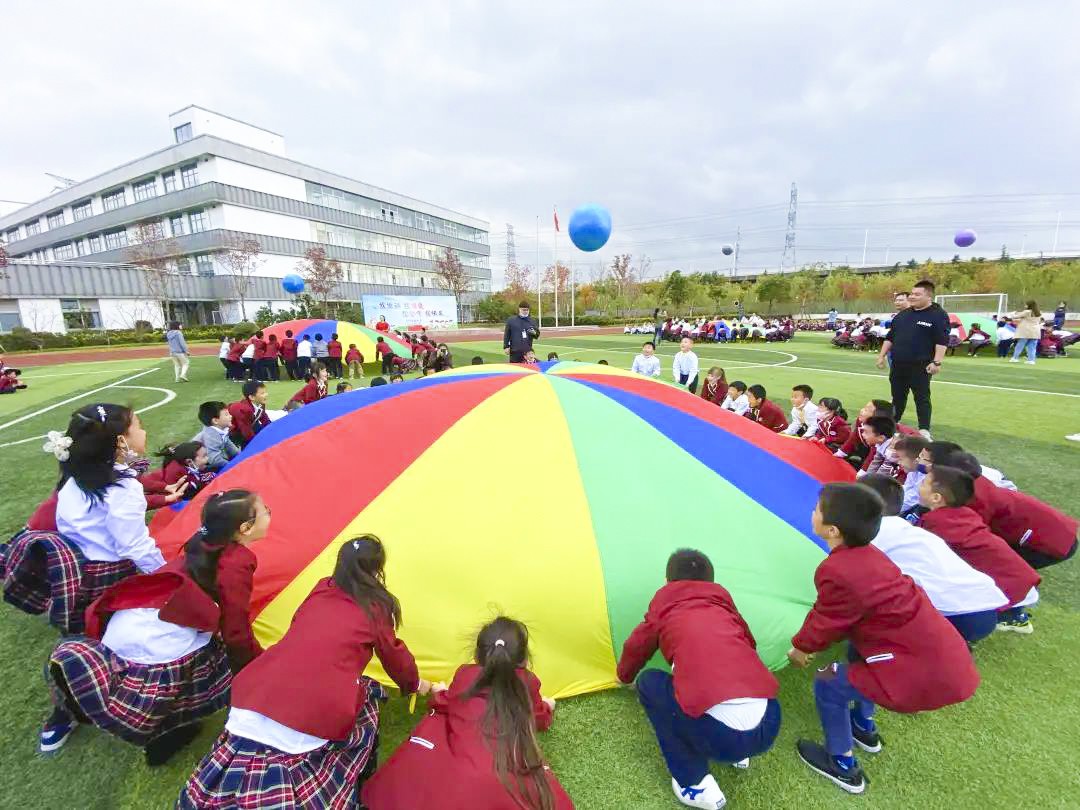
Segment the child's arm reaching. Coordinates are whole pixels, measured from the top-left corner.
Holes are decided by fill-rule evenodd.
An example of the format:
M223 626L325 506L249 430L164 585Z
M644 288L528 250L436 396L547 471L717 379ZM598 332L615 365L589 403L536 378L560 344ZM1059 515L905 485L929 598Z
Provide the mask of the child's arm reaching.
M809 653L819 652L826 649L834 643L848 636L851 628L858 622L862 614L845 585L829 576L819 574L815 576L818 595L814 605L808 614L801 628L792 639L792 645L798 651Z
M430 688L430 684L420 679L415 659L404 642L397 637L392 624L387 617L386 621L378 622L374 644L374 649L387 674L392 678L405 695L418 691L425 695Z
M635 628L625 643L617 668L617 674L620 681L627 684L632 683L636 676L658 649L658 633L646 615L645 620Z

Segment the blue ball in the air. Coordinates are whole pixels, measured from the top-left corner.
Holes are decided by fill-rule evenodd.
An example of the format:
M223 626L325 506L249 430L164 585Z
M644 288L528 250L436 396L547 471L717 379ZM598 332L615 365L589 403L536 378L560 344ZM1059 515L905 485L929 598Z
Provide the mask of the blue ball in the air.
M588 252L596 251L604 246L610 237L612 226L612 221L610 213L606 208L597 204L585 204L574 210L571 216L568 229L571 240L580 250Z
M303 278L297 274L287 274L282 281L282 286L287 293L294 294L298 294L303 292L305 288L305 283Z
M730 244L724 244L721 249L724 256L728 256L732 255L734 251L734 247Z

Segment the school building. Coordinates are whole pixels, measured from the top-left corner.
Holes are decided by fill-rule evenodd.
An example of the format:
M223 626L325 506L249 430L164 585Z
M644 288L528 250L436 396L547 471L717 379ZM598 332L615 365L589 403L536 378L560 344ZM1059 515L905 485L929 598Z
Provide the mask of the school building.
M168 117L173 143L163 149L57 191L0 218L0 236L11 261L0 279L0 333L18 325L37 331L63 332L75 328L131 328L140 320L162 325L161 298L167 299L168 316L190 323L232 323L242 319L237 280L222 260L225 250L245 239L257 240L263 255L245 295L248 318L260 307L291 308L293 298L282 289L280 278L295 271L308 248L319 246L343 267L344 279L331 299L359 303L361 294L446 295L434 275L434 257L453 247L471 278L471 291L462 298L466 307L491 291L487 221L291 160L281 135L196 106L189 106ZM159 241L169 247L165 274L151 275L131 263L140 243Z

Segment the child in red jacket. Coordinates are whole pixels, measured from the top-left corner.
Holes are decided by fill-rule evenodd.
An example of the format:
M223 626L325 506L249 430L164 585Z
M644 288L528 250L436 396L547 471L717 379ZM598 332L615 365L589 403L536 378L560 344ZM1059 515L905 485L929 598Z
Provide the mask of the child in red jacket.
M979 676L965 641L929 600L924 591L870 542L878 535L885 505L877 493L861 484L833 483L824 486L811 520L816 534L826 541L831 553L815 570L817 600L794 639L788 657L795 666L806 666L813 655L844 639L849 639L848 663L834 663L818 671L814 687L816 705L825 736L825 746L803 739L797 743L798 756L812 769L850 793L863 793L867 781L853 754L854 743L869 752L881 751L882 742L873 719L875 703L902 714L928 711L969 699L978 687Z
M412 735L363 787L362 805L372 810L409 810L438 807L442 810L471 810L493 808L572 810L573 803L547 765L536 739L536 732L548 730L553 720L555 701L541 696L541 683L528 668L528 631L524 624L506 617L499 617L482 628L476 640L475 663L459 667L449 688L441 684L433 685L428 716L413 730Z
M710 368L703 384L700 397L718 406L722 405L727 395L729 385L726 379L726 375L725 370L721 367L716 366Z
M766 389L760 385L751 385L747 390L750 407L747 417L779 434L788 428L788 423L782 410L774 403L767 399Z
M264 382L257 380L245 381L242 388L243 399L227 406L232 418L232 432L229 436L238 447L243 448L253 439L257 433L270 424L270 418L266 411L268 392Z
M197 440L164 447L158 454L162 459L162 467L141 477L145 490L149 480L158 480L165 488L184 480L188 484L184 493L184 498L189 500L197 493L214 480L217 474L207 469L209 456L202 443Z
M305 405L311 404L327 397L328 393L328 381L329 373L327 367L318 362L312 368L311 375L303 388L298 391L291 399Z
M676 797L686 806L712 810L725 804L725 796L708 769L709 759L744 766L749 757L767 752L778 734L781 720L777 681L757 656L755 639L728 591L714 582L713 565L701 551L681 549L669 557L666 573L667 584L654 595L643 621L626 640L618 666L618 678L625 684L637 680L637 693L652 725L668 768ZM641 670L658 649L672 666L672 675L657 669Z
M348 371L348 377L352 379L364 379L364 368L363 370L364 357L355 344L350 344L348 351L345 356L345 360Z
M818 418L816 430L813 434L803 437L815 443L823 445L835 453L847 442L851 433L851 426L846 422L847 414L839 399L828 397L824 397L819 400L818 407Z
M231 676L261 652L250 625L250 600L256 560L247 546L266 535L271 513L256 494L246 490L229 490L206 501L202 511L202 525L185 546L185 555L150 574L139 575L119 582L92 603L87 612L87 636L64 640L50 655L49 671L56 708L47 723L50 745L41 749L52 752L64 744L78 722L91 724L126 741L143 747L148 765L161 765L199 733L198 720L228 706Z
M1026 608L1038 601L1037 586L1042 578L1004 540L993 533L978 514L968 506L976 491L971 476L959 469L935 463L920 485L920 501L929 511L921 517L919 525L942 538L968 564L990 576L1009 601L1011 607L999 613L998 629L1030 634L1034 630Z
M333 333L330 340L327 344L327 360L328 372L337 379L341 379L343 375L342 357L343 353L342 346L337 333Z
M381 362L381 372L384 376L392 371L392 365L393 351L389 345L381 335L376 340L375 351L377 356Z
M362 675L374 654L404 694L429 692L431 684L419 678L415 658L395 633L401 621L400 603L384 586L385 549L377 537L367 535L344 542L338 553L333 576L320 580L297 610L284 637L246 667L233 681L231 703L225 730L182 789L176 807L196 809L269 806L315 808L356 807L360 780L375 753L380 700L386 695L379 683Z

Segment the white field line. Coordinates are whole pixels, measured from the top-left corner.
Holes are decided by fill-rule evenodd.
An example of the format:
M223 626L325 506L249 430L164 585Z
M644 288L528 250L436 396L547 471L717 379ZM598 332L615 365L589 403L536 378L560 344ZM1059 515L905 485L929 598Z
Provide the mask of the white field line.
M797 356L788 352L765 349L755 349L755 351L780 354L786 356L787 360L777 363L759 363L730 360L725 358L707 356L699 354L700 359L712 361L723 362L725 368L779 367L791 364L798 360ZM545 341L543 347L557 349L563 348L572 350L565 353L568 355L588 351L594 352L635 355L640 352L632 350L584 349L567 345L551 344ZM674 356L675 355L657 352L656 356L661 358Z
M105 370L51 374L44 374L22 375L19 379L28 380L34 380L52 378L81 376L96 375L106 375L139 370L140 366L136 368L129 368Z
M37 410L23 416L0 425L0 431L43 414L62 406L111 388L120 386L124 383L137 379L160 369L156 367L117 381L114 383L85 392L80 393L61 401Z
M166 395L157 402L135 411L140 414L161 406L170 402L177 397L176 392L169 389L156 387L140 386L114 385L115 388L157 391ZM41 435L5 443L0 444L0 448L4 448L40 440L46 438L45 434Z

